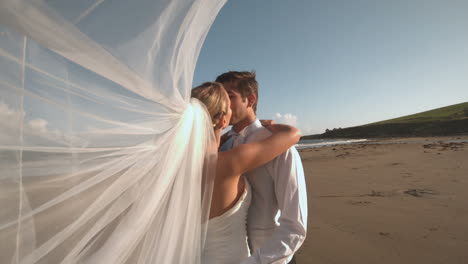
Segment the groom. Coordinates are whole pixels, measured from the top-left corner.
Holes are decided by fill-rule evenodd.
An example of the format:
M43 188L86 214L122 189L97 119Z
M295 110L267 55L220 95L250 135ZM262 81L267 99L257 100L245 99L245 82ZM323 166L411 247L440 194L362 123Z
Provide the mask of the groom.
M301 160L296 149L293 147L268 163L245 174L252 188L252 201L249 209L247 222L248 240L252 256L245 260L242 264L259 263L295 263L294 254L302 244L306 236L307 214L307 200L304 176ZM232 115L231 120L232 130L227 133L230 137L221 147L221 151L229 149L240 144L258 141L268 137L271 133L261 125L260 121L256 118L256 111L258 95L258 85L254 72L241 72L229 71L217 77L216 81L222 83L228 93L231 103Z

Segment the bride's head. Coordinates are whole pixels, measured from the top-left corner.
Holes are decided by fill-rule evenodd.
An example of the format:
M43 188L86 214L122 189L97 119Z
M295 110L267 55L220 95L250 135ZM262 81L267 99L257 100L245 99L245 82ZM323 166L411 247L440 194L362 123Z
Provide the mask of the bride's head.
M211 117L213 126L216 129L223 129L228 126L231 116L230 102L229 97L227 93L223 87L221 83L215 82L206 82L201 85L192 89L191 93L191 97L197 98L199 100L205 105Z

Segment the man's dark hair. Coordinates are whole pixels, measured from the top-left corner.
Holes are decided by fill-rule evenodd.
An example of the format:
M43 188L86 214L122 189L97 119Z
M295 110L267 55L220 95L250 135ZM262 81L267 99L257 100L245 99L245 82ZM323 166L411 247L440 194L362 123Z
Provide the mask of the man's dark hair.
M216 78L216 82L223 83L234 83L236 91L240 93L243 98L245 98L253 94L256 96L256 101L252 107L255 113L256 113L257 104L258 100L258 84L256 80L256 74L254 71L248 72L250 71L237 72L239 71L230 71L220 75Z

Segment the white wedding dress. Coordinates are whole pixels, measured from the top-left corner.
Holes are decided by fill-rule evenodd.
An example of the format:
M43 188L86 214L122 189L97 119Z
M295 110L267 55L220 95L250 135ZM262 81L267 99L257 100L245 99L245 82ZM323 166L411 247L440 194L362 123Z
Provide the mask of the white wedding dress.
M251 188L247 180L244 177L245 187L244 192L235 205L225 213L209 220L207 234L204 251L202 257L202 264L238 264L251 255L250 254L247 239L246 222L248 210L251 202Z
M217 156L217 145L210 116L202 102L190 97L197 58L210 27L226 0L0 0L0 264L95 264L150 264L159 263L182 264L200 264L205 242Z

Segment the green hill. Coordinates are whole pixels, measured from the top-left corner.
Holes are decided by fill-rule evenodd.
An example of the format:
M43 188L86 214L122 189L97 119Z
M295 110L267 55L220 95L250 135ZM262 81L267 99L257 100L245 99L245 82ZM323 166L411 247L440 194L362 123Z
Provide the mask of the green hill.
M468 102L458 104L444 107L411 115L401 117L375 123L369 124L366 126L372 125L392 123L412 123L425 122L446 121L453 120L468 119Z
M365 138L388 137L403 137L426 136L444 136L468 134L468 102L467 102L444 107L397 118L359 126L340 129L327 130L324 134L305 136L301 139L339 138Z

